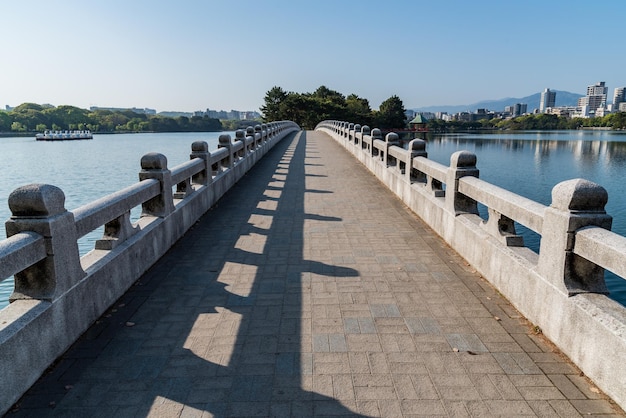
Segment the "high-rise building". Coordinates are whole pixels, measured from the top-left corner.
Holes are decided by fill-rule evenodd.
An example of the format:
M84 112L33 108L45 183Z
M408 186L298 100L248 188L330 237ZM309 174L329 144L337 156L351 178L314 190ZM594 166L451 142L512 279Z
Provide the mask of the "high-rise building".
M578 100L578 106L581 107L587 106L590 112L596 113L595 112L596 109L606 107L606 101L607 97L608 89L605 85L605 82L600 82L593 85L587 87L587 95L583 97Z
M618 87L620 88L615 88L614 92L613 101L613 109L615 110L619 110L620 104L626 102L626 87Z
M540 105L539 109L540 113L545 113L548 107L549 108L555 107L556 92L552 91L548 88L546 88L541 94Z

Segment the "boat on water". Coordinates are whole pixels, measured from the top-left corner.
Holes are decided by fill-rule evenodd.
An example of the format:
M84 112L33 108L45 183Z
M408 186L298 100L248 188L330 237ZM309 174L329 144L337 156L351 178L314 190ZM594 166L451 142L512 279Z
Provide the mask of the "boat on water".
M43 132L45 133L36 134L35 138L39 141L53 141L72 140L76 140L93 139L93 136L90 130L57 131L47 130Z

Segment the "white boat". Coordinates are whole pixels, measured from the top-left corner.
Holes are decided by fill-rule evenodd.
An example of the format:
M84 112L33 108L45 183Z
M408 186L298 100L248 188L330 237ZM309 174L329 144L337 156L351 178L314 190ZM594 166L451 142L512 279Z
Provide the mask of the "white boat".
M36 140L41 141L50 141L71 140L75 140L92 139L93 136L90 130L84 130L62 131L55 131L47 130L43 132L45 133L36 134Z

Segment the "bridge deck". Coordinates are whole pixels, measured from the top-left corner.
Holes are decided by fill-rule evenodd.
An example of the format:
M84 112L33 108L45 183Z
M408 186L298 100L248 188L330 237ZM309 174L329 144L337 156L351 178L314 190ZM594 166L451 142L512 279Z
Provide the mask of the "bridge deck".
M241 416L481 416L624 416L607 400L486 282L357 162L347 152L321 132L301 132L285 139L85 334L18 404L8 416L170 417Z

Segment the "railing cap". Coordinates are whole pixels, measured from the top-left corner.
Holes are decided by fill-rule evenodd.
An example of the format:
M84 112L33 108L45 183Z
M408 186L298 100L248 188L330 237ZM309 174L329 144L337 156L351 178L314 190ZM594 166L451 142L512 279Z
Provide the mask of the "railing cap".
M386 142L390 143L399 141L399 136L398 134L394 132L389 132L385 137Z
M9 195L8 204L13 216L19 216L40 217L57 215L66 211L64 206L65 200L65 196L62 190L55 186L47 184L29 184L16 189Z
M376 139L382 139L382 132L379 128L375 128L371 130L371 136Z
M451 155L450 160L450 168L475 168L476 166L477 158L475 154L465 150L461 150L456 152Z
M426 149L426 141L421 139L416 138L410 141L408 146L408 150L411 151L425 151Z
M163 170L167 169L167 159L165 155L156 152L152 152L144 155L141 159L140 165L143 170L154 170L159 169Z
M361 133L364 135L369 135L371 131L369 126L365 125L361 127Z
M255 130L253 126L248 126L246 129L246 135L249 136L254 136Z
M219 137L218 141L219 145L230 145L231 143L231 138L230 134L221 134Z
M245 138L245 131L241 129L240 129L235 132L235 136L237 140L241 140Z
M194 141L191 146L192 152L208 152L208 143L205 141Z
M608 200L608 192L600 185L584 179L579 178L561 182L552 189L552 201L551 206L557 209L565 211L582 212L598 212L605 213L604 208Z

